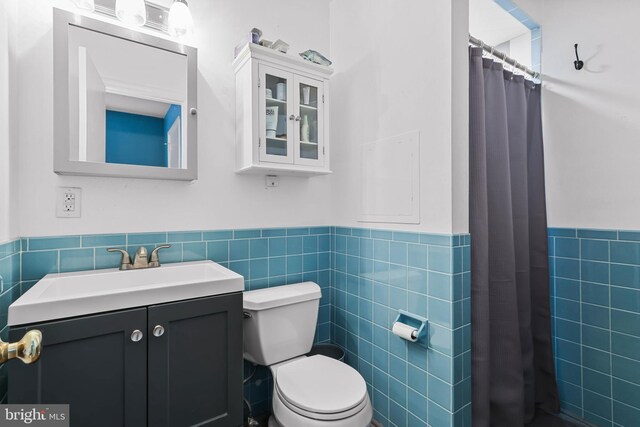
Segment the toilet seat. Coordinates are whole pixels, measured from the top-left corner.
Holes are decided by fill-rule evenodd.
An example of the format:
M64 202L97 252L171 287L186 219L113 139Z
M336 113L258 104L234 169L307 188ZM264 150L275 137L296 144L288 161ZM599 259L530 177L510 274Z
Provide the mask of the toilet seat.
M368 395L364 406L361 411L351 416L344 418L332 420L320 420L304 416L292 410L284 404L278 392L274 392L272 402L273 414L269 421L269 427L363 427L369 427L373 416L373 410Z
M353 368L339 361L321 355L317 355L292 361L281 366L276 371L274 389L282 403L290 410L302 416L316 420L326 421L344 419L352 416L363 410L369 403L366 384L361 375Z
M366 396L358 405L344 412L328 413L320 413L303 409L290 402L287 398L283 396L280 390L277 388L275 389L276 395L275 397L289 410L303 417L314 420L321 421L333 421L345 419L354 416L364 409L369 403Z

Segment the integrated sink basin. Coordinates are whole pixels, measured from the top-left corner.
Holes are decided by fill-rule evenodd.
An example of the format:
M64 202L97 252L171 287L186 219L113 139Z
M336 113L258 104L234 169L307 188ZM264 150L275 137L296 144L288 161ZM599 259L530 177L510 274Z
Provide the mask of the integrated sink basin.
M125 271L110 269L68 273L50 274L44 277L9 307L8 314L8 324L12 326L103 312L216 295L244 291L244 280L242 276L212 261L197 261L183 263L167 264L160 267Z

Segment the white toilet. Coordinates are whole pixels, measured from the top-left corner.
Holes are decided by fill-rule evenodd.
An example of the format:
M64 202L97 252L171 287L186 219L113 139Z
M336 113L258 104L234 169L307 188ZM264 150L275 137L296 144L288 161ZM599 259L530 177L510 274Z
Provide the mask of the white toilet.
M244 328L244 356L247 360L271 368L274 386L272 403L273 415L269 421L269 427L367 427L372 419L372 408L364 379L355 369L337 360L320 355L305 357L312 347L316 326L321 289L313 281L298 284L288 285L245 292L243 305L245 313Z

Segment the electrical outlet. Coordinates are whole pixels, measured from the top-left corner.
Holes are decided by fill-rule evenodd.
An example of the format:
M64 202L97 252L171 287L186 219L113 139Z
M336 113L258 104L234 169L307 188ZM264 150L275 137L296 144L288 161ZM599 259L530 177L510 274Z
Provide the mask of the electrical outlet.
M279 177L274 175L267 175L265 178L265 186L268 187L278 187L279 185Z
M63 187L58 187L57 191L56 212L56 216L59 218L81 218L81 195L82 191L81 188Z

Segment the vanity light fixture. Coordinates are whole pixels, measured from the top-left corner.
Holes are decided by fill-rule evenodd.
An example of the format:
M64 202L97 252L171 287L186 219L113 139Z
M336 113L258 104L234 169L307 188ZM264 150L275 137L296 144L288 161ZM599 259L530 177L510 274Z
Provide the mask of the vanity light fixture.
M77 7L81 9L93 12L95 9L95 5L94 0L73 0L73 2L76 6Z
M194 24L192 15L190 11L186 0L175 0L170 9L168 19L168 30L171 35L175 37L181 37L193 33L194 29Z
M128 25L140 27L145 25L147 17L145 1L143 0L116 0L115 12L118 19Z

